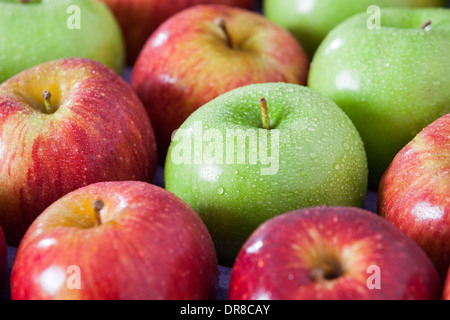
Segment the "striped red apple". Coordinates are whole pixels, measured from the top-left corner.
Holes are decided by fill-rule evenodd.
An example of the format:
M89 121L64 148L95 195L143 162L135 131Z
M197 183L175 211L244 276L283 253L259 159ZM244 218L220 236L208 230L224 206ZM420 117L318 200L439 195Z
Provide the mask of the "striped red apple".
M399 152L385 173L381 182L379 191L378 208L379 213L422 247L428 254L444 279L450 265L450 113L435 121L425 128L407 145Z
M102 64L91 60L76 58L69 58L47 62L22 72L6 81L0 85L0 224L3 228L8 244L16 246L31 223L45 208L61 197L69 192L92 183L103 181L130 180L150 181L156 169L156 147L153 130L151 123L141 102L127 83L113 71Z

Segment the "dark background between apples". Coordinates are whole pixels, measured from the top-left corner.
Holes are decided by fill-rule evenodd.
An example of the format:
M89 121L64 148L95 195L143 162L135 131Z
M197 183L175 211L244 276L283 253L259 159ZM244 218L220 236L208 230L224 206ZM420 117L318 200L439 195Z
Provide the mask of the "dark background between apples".
M219 300L223 300L227 299L228 286L231 273L232 269L230 268L219 266L219 275L217 287L217 291L216 298ZM372 212L377 213L377 193L368 190L365 203L364 208ZM10 275L13 263L17 248L9 246L7 247L8 253L8 276ZM153 183L161 187L164 187L164 171L163 167L158 167L157 173L155 179ZM0 300L10 300L10 293L9 282L0 293ZM129 67L124 74L124 78L128 80L131 73L131 69ZM262 12L261 7L261 0L256 11ZM450 8L450 0L447 0L447 7Z

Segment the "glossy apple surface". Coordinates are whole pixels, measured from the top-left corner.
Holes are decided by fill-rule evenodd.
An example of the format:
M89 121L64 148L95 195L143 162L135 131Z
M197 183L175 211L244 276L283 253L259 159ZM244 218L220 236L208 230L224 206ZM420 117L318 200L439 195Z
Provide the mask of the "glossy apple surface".
M268 83L251 85L235 89L220 96L195 111L183 124L175 135L167 156L165 171L165 187L188 203L204 220L215 242L221 265L231 266L239 250L247 238L262 222L274 216L291 210L323 204L334 205L363 206L367 188L367 161L361 138L350 120L335 103L310 89L299 85L282 83ZM270 125L269 129L262 128L262 114L259 102L261 97L266 99Z
M247 9L254 9L256 0L172 0L168 1L154 0L99 0L107 3L112 10L123 32L125 40L127 52L127 61L130 66L134 65L136 60L146 41L157 28L161 24L175 14L183 10L197 5L206 4L218 4L235 6Z
M266 19L260 14L234 7L213 5L204 5L187 9L173 16L156 30L146 44L137 61L131 77L131 85L147 108L155 130L160 154L164 158L171 140L172 133L183 123L192 112L214 98L235 88L250 84L282 81L297 84L306 84L309 61L294 37L285 30ZM217 19L224 20L226 33Z
M49 205L68 192L89 184L102 181L131 180L151 181L156 169L156 145L151 123L142 104L127 83L113 71L96 61L77 58L70 58L51 61L31 68L0 84L0 224L10 245L17 245L31 222ZM43 95L44 90L50 92L50 109L46 110L46 105Z
M378 205L379 213L417 243L430 257L435 264L444 280L450 265L450 117L450 113L435 121L423 130L406 146L396 156L384 175L380 185Z
M56 0L36 1L0 0L0 83L22 71L41 63L61 58L79 57L92 59L102 63L119 73L123 71L125 60L125 48L122 34L119 26L110 9L103 3L93 0Z
M214 247L209 234L202 221L192 209L177 197L163 189L144 182L127 181L97 183L74 191L55 202L41 214L27 232L17 252L11 275L11 297L16 300L56 299L85 300L168 300L210 299L214 291L218 267ZM94 205L98 201L103 201L97 216ZM70 276L76 276L78 271L78 282ZM70 266L73 272L66 272Z
M330 32L319 48L312 62L309 80L309 86L336 102L350 117L359 131L365 144L369 163L369 185L372 190L377 190L382 175L398 152L418 134L427 125L450 111L450 66L448 62L450 58L450 9L437 8L419 9L389 8L381 11L381 20L380 29L371 29L366 25L370 15L363 13L349 19ZM422 29L430 20L431 24Z
M440 300L441 292L440 279L433 264L425 253L412 241L386 220L371 212L357 208L329 207L324 206L290 212L274 218L261 225L252 235L243 247L233 267L230 284L229 296L231 300L411 300Z
M350 17L361 12L366 12L370 6L375 5L382 7L441 7L445 6L445 0L358 0L263 0L263 12L266 17L293 33L308 53L309 57L312 58L319 45L330 31L335 28L338 24Z

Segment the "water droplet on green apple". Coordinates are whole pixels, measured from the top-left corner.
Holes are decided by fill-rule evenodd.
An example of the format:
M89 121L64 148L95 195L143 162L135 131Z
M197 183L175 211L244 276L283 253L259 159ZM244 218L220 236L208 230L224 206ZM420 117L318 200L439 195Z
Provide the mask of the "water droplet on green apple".
M216 190L219 195L223 195L225 192L224 188L221 186L216 189L218 190Z

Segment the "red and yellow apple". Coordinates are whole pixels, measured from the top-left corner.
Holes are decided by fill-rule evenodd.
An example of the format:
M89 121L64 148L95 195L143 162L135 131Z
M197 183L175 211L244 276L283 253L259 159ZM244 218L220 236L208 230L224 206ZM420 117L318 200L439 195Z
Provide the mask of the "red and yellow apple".
M172 0L168 1L154 0L99 0L105 2L109 6L117 20L122 30L125 40L127 59L128 65L133 66L142 48L147 40L156 29L162 23L173 15L184 9L197 5L206 4L218 4L236 6L247 9L253 9L255 5L255 0Z
M230 281L229 296L231 300L405 300L438 300L441 296L441 286L439 276L432 262L423 250L415 243L387 221L374 213L359 208L347 207L328 207L322 206L289 212L266 221L255 231L242 248L234 264Z
M425 128L407 145L398 153L382 178L379 190L378 209L380 215L384 217L417 243L430 257L435 264L442 277L445 277L450 265L450 113L433 122Z
M222 94L236 88L255 83L284 82L305 85L309 68L309 62L302 48L297 41L289 32L270 21L258 13L234 7L215 5L203 5L187 9L171 17L154 32L143 49L132 72L131 85L147 109L154 127L160 158L164 159L174 131L179 128L192 112Z
M130 180L150 181L156 169L156 145L150 120L142 104L129 85L112 70L101 64L92 60L76 58L68 58L43 63L20 73L0 85L0 221L8 244L16 246L31 223L50 204L69 192L92 183L103 181Z
M191 300L212 298L215 291L218 268L214 246L208 231L199 216L183 201L168 191L148 183L133 181L117 182L101 182L78 189L61 198L46 209L29 228L18 249L11 273L11 297L15 300L67 299L72 300Z

